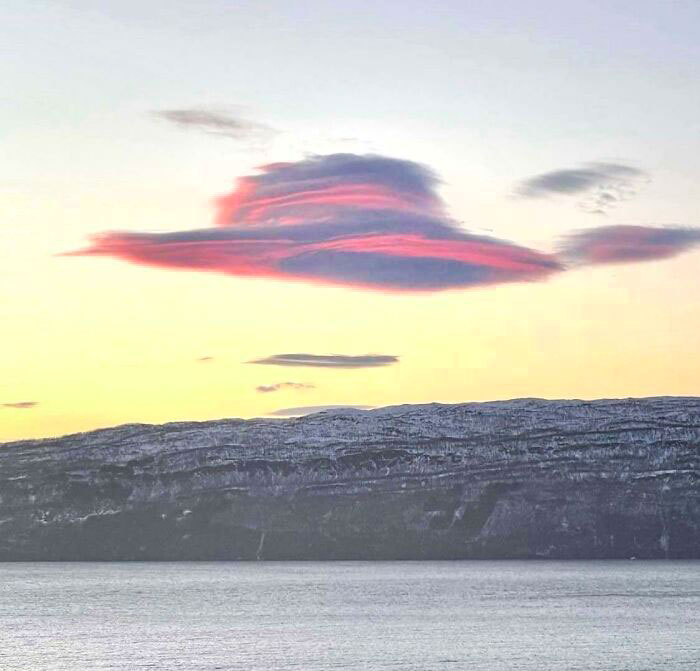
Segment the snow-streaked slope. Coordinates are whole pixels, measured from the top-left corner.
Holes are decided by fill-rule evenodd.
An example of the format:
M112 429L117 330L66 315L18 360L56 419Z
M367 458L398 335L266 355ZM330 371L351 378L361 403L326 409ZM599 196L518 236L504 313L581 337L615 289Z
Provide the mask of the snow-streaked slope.
M0 558L174 558L572 556L700 556L700 398L661 397L583 402L524 399L486 403L408 405L370 410L332 410L293 419L229 420L124 426L58 438L0 444Z

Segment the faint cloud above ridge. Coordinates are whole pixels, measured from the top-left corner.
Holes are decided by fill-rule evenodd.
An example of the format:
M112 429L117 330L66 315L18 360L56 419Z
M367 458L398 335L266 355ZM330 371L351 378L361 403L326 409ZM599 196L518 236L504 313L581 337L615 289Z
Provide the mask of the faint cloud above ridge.
M330 410L371 410L375 406L365 405L317 405L313 406L305 406L285 408L276 410L267 414L267 416L276 417L297 417Z
M594 214L604 214L618 204L636 195L642 185L650 180L648 173L632 166L616 163L593 162L582 164L579 168L561 169L539 174L521 181L516 187L515 192L517 196L528 198L543 198L555 196L579 196L578 206L584 211Z
M392 355L361 355L357 356L343 355L319 355L304 353L290 353L286 354L275 354L267 357L246 362L252 364L284 366L315 367L349 369L377 367L391 365L399 362L399 357Z
M233 111L202 108L197 107L153 111L152 114L157 117L170 122L182 128L199 130L211 134L228 137L239 140L260 140L267 139L277 132L272 128L263 123L255 122L237 115Z
M315 389L315 384L288 381L286 382L282 382L269 385L260 385L256 387L256 391L260 393L271 393L286 389L302 390Z

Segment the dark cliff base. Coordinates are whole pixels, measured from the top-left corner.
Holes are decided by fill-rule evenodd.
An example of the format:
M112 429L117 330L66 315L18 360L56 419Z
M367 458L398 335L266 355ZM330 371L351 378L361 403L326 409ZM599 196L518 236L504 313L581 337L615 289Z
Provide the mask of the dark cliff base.
M265 498L238 496L182 501L176 509L162 504L89 518L79 523L48 525L24 536L20 547L0 550L0 560L267 560L551 558L700 558L700 535L696 526L687 522L688 515L700 516L697 504L668 507L666 520L660 520L650 491L623 496L603 486L565 490L551 485L494 483L487 486L481 494L465 501L461 488L403 494L367 493L351 496L308 496ZM498 533L483 527L503 524Z
M523 401L497 405L442 406L386 411L384 416L331 414L284 422L228 422L121 428L50 441L23 442L0 447L0 560L217 560L577 558L700 558L700 403L695 399L651 400L555 406L555 402Z

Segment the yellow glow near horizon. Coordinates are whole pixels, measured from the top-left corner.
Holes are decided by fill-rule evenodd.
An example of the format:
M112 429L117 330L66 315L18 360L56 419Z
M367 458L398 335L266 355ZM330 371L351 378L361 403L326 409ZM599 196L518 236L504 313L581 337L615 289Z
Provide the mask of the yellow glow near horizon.
M56 435L127 422L157 422L263 415L281 407L343 403L377 405L439 401L455 402L528 396L582 398L698 393L700 359L697 355L700 303L687 294L697 270L697 252L670 261L572 271L542 283L510 285L427 295L398 295L145 268L101 258L44 258L26 274L27 283L8 298L3 307L12 316L3 327L1 402L38 401L36 408L0 410L2 440ZM400 364L370 369L335 370L255 365L246 361L279 352L396 354ZM314 383L315 389L259 394L254 387L289 380Z

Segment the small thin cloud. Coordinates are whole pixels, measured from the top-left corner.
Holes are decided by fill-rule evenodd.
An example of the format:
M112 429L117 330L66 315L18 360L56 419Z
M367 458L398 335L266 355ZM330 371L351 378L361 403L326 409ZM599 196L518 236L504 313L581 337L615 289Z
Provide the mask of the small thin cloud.
M363 405L314 405L312 406L305 406L285 408L279 409L269 413L268 416L279 417L297 417L330 410L370 410L375 406Z
M643 182L649 181L648 173L628 165L598 162L584 164L578 168L560 169L533 176L522 181L516 186L516 195L527 198L542 198L554 196L579 196L578 206L584 211L594 214L603 214L621 202L627 200L636 194Z
M215 358L211 356L203 356L196 359L196 361L200 363L205 363L212 362Z
M0 407L11 409L31 409L37 406L39 402L33 401L21 401L19 402L11 402L3 403Z
M616 225L578 231L566 237L561 246L560 253L570 263L577 266L628 263L666 259L676 256L694 247L700 246L700 229L676 227L628 226Z
M301 390L315 389L315 384L287 381L268 385L260 385L256 387L256 391L260 393L273 393L284 389Z
M270 138L275 132L271 127L236 115L230 111L201 108L183 108L179 109L159 110L152 112L155 116L172 123L182 128L199 130L207 133L239 140L258 140Z
M334 354L330 355L319 355L304 353L291 353L287 354L276 354L260 359L250 361L246 363L266 365L333 368L349 369L377 367L391 365L399 362L399 357L392 355L375 355L371 354L356 356Z

